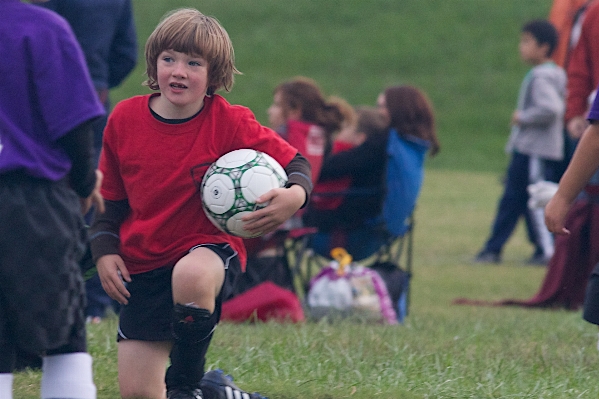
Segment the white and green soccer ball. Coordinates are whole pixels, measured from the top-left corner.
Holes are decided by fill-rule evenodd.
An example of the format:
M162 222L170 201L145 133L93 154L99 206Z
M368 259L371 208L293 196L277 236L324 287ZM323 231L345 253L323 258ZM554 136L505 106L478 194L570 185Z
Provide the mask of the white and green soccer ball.
M272 189L283 187L287 182L287 175L279 163L266 153L250 149L240 149L228 153L222 156L210 166L203 178L201 185L201 192L203 208L208 218L218 229L229 234L244 238L257 237L244 229L241 219L245 214L264 207L269 204L256 204L256 199Z

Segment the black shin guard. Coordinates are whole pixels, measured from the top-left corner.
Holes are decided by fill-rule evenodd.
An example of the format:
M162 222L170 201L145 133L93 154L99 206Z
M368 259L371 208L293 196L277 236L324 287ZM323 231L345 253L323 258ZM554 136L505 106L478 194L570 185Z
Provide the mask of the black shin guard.
M203 309L176 304L174 308L173 327L174 344L170 354L171 364L166 373L166 382L167 388L183 386L198 387L204 372L205 358L213 333L218 321L215 314Z

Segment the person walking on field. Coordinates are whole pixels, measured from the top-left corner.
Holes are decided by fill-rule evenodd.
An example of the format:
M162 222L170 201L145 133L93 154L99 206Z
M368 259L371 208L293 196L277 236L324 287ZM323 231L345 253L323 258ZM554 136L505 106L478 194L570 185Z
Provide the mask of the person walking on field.
M491 234L484 246L475 258L475 263L500 263L503 247L511 235L520 217L524 216L527 226L529 239L534 246L534 252L528 263L546 265L554 253L553 238L543 223L543 209L528 209L528 185L543 180L556 181L555 174L564 155L563 123L566 76L565 71L554 63L550 58L557 43L557 33L552 24L544 20L536 20L523 25L519 49L522 60L534 67L526 75L522 83L518 99L518 106L511 119L512 129L506 149L511 155L503 195L499 203Z

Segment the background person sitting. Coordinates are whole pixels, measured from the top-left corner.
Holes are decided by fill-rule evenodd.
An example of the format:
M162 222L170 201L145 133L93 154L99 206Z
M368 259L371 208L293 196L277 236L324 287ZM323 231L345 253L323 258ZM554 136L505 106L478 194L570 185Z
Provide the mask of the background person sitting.
M276 87L273 93L273 103L268 109L269 126L278 133L308 159L312 168L311 176L312 182L316 181L325 155L331 151L333 135L342 128L347 110L346 103L337 97L327 100L314 80L300 76L281 83ZM288 230L302 227L301 214L304 210L300 210L297 214L283 224L278 231L261 237L244 240L251 266L251 258L258 256L280 256L282 251L282 243Z
M297 77L279 84L274 91L272 104L268 109L269 125L298 150L311 162L313 182L317 179L324 156L330 152L334 133L341 129L344 118L343 112L337 98L332 101L327 101L315 81L305 77Z
M351 184L344 196L343 202L335 209L318 209L318 198L310 204L304 216L305 225L317 227L319 231L312 243L313 250L326 257L333 246L344 246L357 261L373 253L388 240L389 236L382 219L383 205L385 194L385 174L388 160L387 151L388 138L390 134L421 140L429 146L431 155L435 155L439 150L439 144L435 132L433 110L429 100L423 92L412 86L394 86L386 89L378 98L378 111L374 113L369 109L359 110L357 130L367 135L364 142L353 148L326 157L316 186L344 178L351 177Z

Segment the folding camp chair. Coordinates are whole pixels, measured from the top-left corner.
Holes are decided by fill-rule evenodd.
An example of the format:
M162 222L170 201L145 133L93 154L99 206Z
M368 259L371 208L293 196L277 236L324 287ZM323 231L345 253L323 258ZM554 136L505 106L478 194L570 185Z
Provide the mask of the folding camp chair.
M382 213L375 228L384 228L388 234L388 239L367 257L363 257L356 263L376 269L387 282L387 287L395 304L400 322L407 314L409 303L409 286L413 265L413 251L414 213L424 177L424 160L430 143L412 136L401 135L391 128L387 145L386 186ZM311 246L318 233L313 231L300 231L292 233L285 243L288 256L287 262L293 272L295 290L302 299L309 288L310 280L330 261L328 257L317 254ZM364 195L350 190L345 195ZM363 239L368 240L371 234L365 233ZM344 248L351 254L353 248Z

